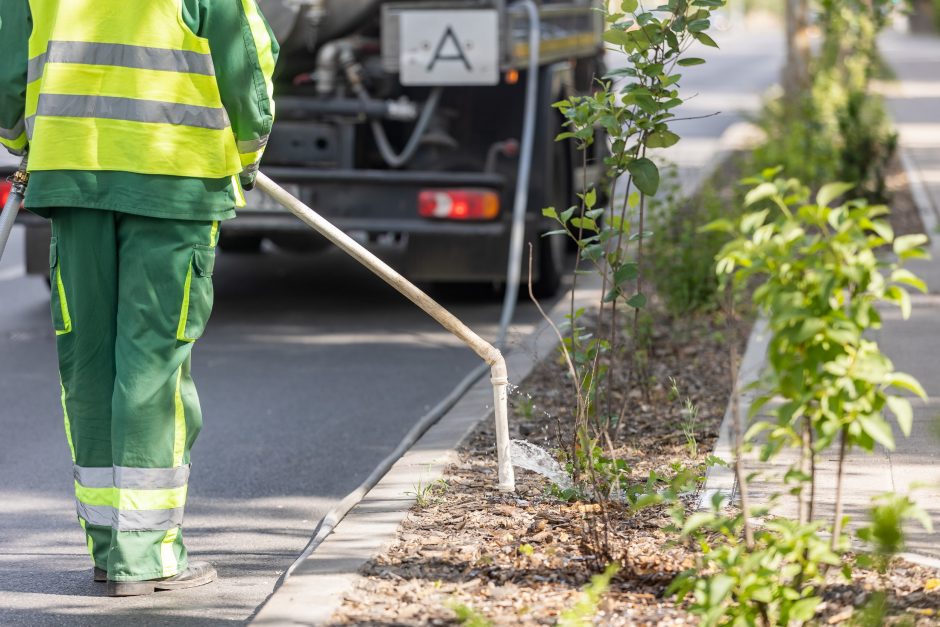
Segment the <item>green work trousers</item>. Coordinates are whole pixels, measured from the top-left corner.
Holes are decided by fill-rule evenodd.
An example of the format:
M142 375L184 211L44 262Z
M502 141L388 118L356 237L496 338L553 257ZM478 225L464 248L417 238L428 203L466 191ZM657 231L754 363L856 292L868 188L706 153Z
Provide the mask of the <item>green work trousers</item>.
M66 433L73 460L77 511L93 560L114 582L170 577L188 567L181 529L190 468L190 450L202 426L202 415L190 368L193 343L202 335L213 304L212 278L219 222L160 219L98 209L56 208L51 213L50 275L53 324L56 332Z

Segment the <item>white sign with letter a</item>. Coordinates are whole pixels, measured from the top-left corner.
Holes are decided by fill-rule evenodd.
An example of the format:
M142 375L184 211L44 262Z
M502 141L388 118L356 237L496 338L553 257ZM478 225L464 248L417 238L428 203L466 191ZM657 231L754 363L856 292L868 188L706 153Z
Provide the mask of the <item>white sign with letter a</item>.
M497 12L493 10L427 10L423 11L403 11L400 15L400 63L401 81L403 85L494 85L499 83L499 28Z

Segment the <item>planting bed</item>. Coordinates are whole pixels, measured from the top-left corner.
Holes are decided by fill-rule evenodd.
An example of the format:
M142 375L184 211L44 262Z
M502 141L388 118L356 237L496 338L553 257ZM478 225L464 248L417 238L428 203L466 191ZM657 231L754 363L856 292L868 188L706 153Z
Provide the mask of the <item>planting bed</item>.
M684 625L698 622L681 604L663 594L673 577L692 564L694 548L676 542L664 508L649 508L635 515L625 508L609 506L606 526L598 504L560 501L548 480L528 471L517 470L517 492L510 496L496 491L495 436L488 420L460 448L460 461L447 471L444 481L433 486L414 486L420 500L400 528L397 540L361 570L362 579L330 622L339 625L448 625L452 624L537 625L553 624L582 598L581 590L608 560L598 558L597 532L607 533L610 558L621 567L599 604L593 621L603 625ZM714 445L729 398L731 379L729 348L733 342L742 353L750 322L740 320L730 325L720 313L675 319L664 313L654 297L644 326L649 342L649 369L642 383L625 369L611 381L615 404L625 401L629 410L613 447L630 466L631 478L642 483L652 471L668 476L674 464L701 467ZM937 624L936 610L940 605L940 573L897 560L885 575L859 569L850 583L833 573L819 617L821 625L857 620L873 589L887 589L888 623ZM573 396L562 365L553 356L540 364L514 397L513 436L552 450L570 442ZM897 167L890 180L896 213L891 222L900 234L922 229L902 173ZM693 427L694 447L681 429L690 426L682 411L687 396L699 409ZM680 397L671 392L674 379Z

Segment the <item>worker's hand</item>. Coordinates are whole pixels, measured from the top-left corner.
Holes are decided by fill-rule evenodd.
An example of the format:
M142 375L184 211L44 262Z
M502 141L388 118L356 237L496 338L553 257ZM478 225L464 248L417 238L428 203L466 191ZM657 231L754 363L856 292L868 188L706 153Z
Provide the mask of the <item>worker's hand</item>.
M244 174L239 175L239 182L242 187L244 191L250 191L254 189L255 185L256 173L248 175Z

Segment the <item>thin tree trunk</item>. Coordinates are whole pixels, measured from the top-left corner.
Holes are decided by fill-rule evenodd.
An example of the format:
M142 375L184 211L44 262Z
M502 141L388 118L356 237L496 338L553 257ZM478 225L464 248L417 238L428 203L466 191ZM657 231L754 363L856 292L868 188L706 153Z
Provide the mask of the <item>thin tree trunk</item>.
M812 426L809 416L803 416L803 422L801 448L801 461L800 470L803 475L807 477L811 477L812 469ZM812 496L811 491L808 495L807 488L812 491L812 483L811 479L809 487L806 480L801 479L803 484L800 489L799 494L799 520L801 524L806 524L810 522L812 505L811 506Z
M842 511L843 507L842 498L842 494L844 470L844 463L846 454L847 442L847 427L843 427L841 432L840 441L840 448L838 461L835 506L831 545L833 552L837 549L842 530Z
M786 0L786 31L787 59L783 74L782 81L786 97L791 100L795 100L809 88L810 84L809 66L811 54L809 32L809 11L808 0Z

